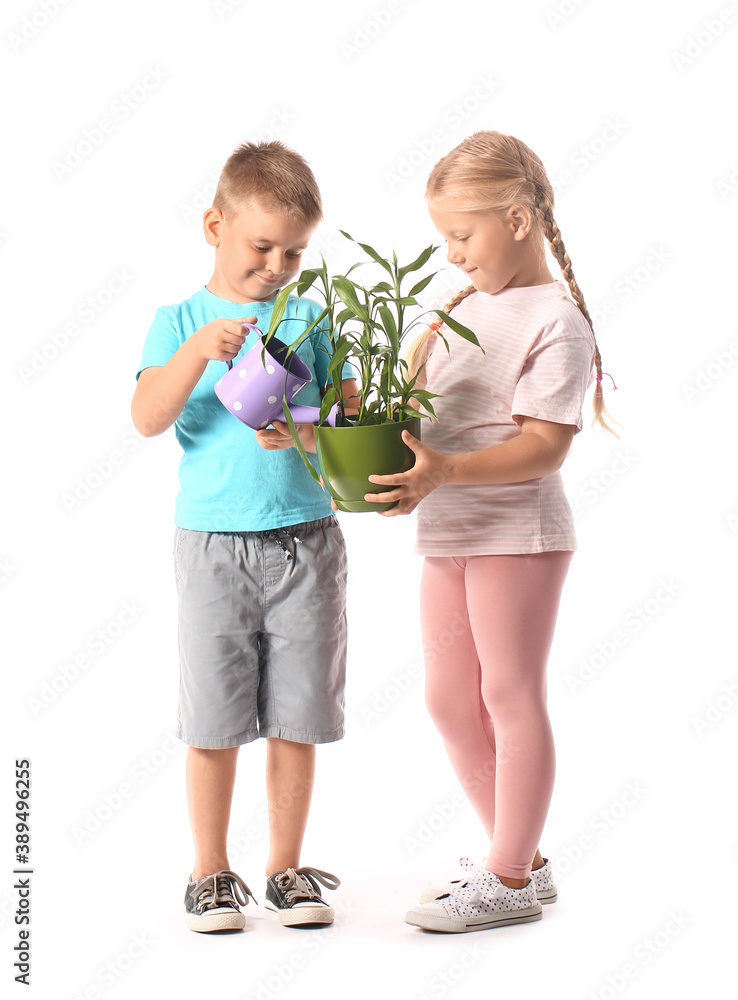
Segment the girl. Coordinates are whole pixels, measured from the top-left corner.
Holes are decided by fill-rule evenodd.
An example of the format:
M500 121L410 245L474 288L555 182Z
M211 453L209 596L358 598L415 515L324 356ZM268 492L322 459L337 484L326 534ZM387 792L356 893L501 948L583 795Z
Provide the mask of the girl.
M602 367L589 315L553 214L553 191L541 161L520 139L489 130L471 135L433 167L425 192L432 221L448 243L448 258L472 281L444 309L475 332L485 352L455 337L450 353L435 349L437 322L414 345L408 362L439 398L433 401L438 420L426 426L421 443L405 432L405 442L416 453L415 467L402 475L369 477L372 482L395 487L380 498L399 502L386 516L409 513L419 504L416 551L425 556L421 587L421 622L424 646L437 652L426 660L426 701L458 777L492 844L484 868L462 858L464 877L425 893L406 916L406 922L431 930L464 931L541 919L541 905L557 898L549 864L537 847L549 806L554 778L554 746L546 705L546 667L562 588L576 544L572 516L558 471L582 422L582 401L596 367L595 420L609 431L601 387ZM552 278L545 261L545 237L567 283ZM456 637L450 646L437 640L443 634Z

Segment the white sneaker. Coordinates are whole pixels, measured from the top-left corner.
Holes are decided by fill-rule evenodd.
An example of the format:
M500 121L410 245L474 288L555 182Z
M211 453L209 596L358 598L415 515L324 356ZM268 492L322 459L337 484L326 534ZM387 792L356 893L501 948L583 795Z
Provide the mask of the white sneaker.
M533 879L525 887L518 889L507 887L491 872L481 868L471 872L466 881L461 882L450 892L440 896L432 901L417 904L408 911L405 919L406 923L429 930L449 932L461 932L488 929L499 926L532 921L541 919L542 907L537 900Z
M550 859L544 858L544 864L538 869L531 871L532 882L535 886L536 896L539 903L544 904L554 903L557 899L557 888L552 878L552 869ZM420 896L420 903L429 902L444 894L451 892L465 880L461 877L446 884L431 885L422 890ZM478 865L467 857L463 857L459 859L460 866L470 872L480 869L485 871L482 866Z

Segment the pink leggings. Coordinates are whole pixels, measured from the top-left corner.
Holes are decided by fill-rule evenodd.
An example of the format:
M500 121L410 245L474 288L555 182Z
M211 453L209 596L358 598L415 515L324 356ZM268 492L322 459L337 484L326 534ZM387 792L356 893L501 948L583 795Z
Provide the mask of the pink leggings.
M573 553L564 550L530 554L441 557L425 557L421 587L421 621L426 667L426 703L444 742L449 759L492 844L486 867L500 876L528 878L548 810L554 782L555 756L552 732L546 706L546 665L553 637L561 592Z

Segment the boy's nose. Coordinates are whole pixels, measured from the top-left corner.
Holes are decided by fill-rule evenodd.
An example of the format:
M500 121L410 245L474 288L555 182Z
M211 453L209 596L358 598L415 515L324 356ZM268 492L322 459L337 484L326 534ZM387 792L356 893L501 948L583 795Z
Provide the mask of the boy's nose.
M267 262L267 269L276 275L284 273L285 267L285 259L283 255L278 253L269 255Z

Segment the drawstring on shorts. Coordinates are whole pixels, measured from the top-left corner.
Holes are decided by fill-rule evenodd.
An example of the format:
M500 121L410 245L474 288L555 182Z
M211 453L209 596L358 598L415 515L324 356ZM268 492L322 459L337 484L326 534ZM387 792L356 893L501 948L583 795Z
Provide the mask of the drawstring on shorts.
M298 535L289 533L291 532L283 527L265 532L264 537L274 539L284 553L286 562L293 559L293 554L286 545L285 542L290 540L297 544L302 544L303 540Z

